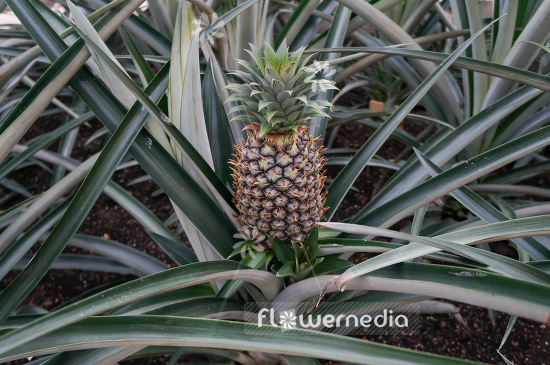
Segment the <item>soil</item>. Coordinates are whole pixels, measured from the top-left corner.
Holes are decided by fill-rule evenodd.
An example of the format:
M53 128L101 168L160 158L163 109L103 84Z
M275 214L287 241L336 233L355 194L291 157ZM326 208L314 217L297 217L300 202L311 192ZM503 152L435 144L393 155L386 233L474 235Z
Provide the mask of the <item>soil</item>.
M383 336L366 338L373 341L407 348L494 364L504 364L497 351L508 321L509 315L499 313L496 320L492 322L486 309L455 303L459 311L456 315L422 315L421 333L415 336L401 337ZM176 266L161 249L153 242L140 225L125 211L106 196L101 196L78 232L109 238L141 250L161 260L171 266ZM89 290L104 284L135 279L132 275L119 275L77 270L51 270L23 303L52 310L73 298ZM550 331L544 325L527 320L519 319L502 351L503 355L515 364L550 365ZM114 174L114 181L124 187L164 221L171 215L172 208L168 199L164 194L154 195L158 188L152 180L129 186L132 180L145 174L141 167L135 166ZM391 175L379 167L369 167L355 183L356 191L347 195L335 218L340 219L356 213L372 195L381 179L385 182ZM12 173L9 177L23 184L33 195L42 191L50 184L51 175L40 167L30 166ZM373 132L363 126L352 124L341 127L334 147L359 148ZM75 151L81 151L71 157L82 160L101 149L101 139L84 146L88 137L102 125L97 121L92 121L89 126L82 126ZM26 136L27 140L50 130L58 125L60 119L54 116L39 120ZM405 146L392 138L383 147L380 154L385 158L395 158ZM141 364L164 364L171 358L168 356L122 361L120 365ZM425 124L408 120L403 127L413 135L418 134ZM4 289L18 274L12 271L0 284L0 289ZM543 186L549 183L548 176L534 179ZM81 249L67 248L65 253L87 253ZM359 263L369 255L356 255L352 260ZM196 356L189 358L184 356L179 364L197 360ZM329 167L329 175L335 176L339 168ZM11 206L17 201L11 200L5 206ZM503 252L510 252L503 243ZM27 361L13 362L21 365ZM184 235L181 239L186 242Z

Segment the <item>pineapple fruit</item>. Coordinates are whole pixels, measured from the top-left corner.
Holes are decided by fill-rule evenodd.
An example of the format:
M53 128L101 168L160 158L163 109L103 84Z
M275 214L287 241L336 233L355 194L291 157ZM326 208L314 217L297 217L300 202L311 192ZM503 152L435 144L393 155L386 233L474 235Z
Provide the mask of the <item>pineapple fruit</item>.
M330 81L316 78L316 74L320 71L319 63L306 67L309 57L303 57L303 48L291 53L290 54L285 42L275 51L266 43L264 52L251 45L250 54L255 64L240 60L236 61L246 70L231 72L240 82L226 86L234 93L226 100L242 102L231 109L230 113L241 112L232 120L243 120L247 125L248 139L235 147L235 159L229 162L234 165L233 171L235 204L240 214L236 218L243 224L242 232L255 243L261 246L269 246L268 236L278 238L290 244L295 243L301 244L325 212L324 205L326 193L322 192L325 178L324 167L325 159L321 154L323 147L317 146L318 139L308 133L311 118L318 116L328 117L324 110L332 106L329 102L312 99L320 92L334 87Z

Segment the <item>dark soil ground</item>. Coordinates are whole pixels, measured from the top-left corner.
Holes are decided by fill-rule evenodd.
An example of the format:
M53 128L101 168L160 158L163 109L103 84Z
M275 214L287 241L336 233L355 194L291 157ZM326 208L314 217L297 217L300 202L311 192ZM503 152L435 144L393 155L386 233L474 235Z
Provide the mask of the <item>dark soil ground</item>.
M494 364L504 364L497 351L506 327L509 316L500 312L493 324L486 309L454 303L460 311L455 315L423 315L420 335L405 337L379 336L366 339L407 348ZM175 265L163 251L159 249L136 220L106 196L101 196L78 232L109 238L144 251L170 265ZM52 270L48 274L25 300L25 304L32 304L50 310L91 289L109 282L132 280L132 275L117 275L77 270ZM527 320L519 319L502 351L503 355L515 364L550 365L550 331L543 325ZM114 181L123 186L159 217L165 221L173 210L168 199L164 194L153 196L158 187L151 181L129 186L132 180L145 174L139 167L131 167L115 174ZM346 217L357 212L377 189L380 179L386 180L391 176L381 168L369 167L354 184L358 191L350 193L337 213L338 218ZM10 178L17 180L34 194L43 191L50 182L51 175L38 167L30 167L14 172ZM372 132L364 126L350 125L341 128L334 147L359 148ZM100 148L100 140L96 141L85 147L84 143L91 134L101 126L95 120L90 127L83 126L75 150L80 153L71 157L83 160ZM47 118L36 125L27 135L27 139L49 130L58 125L58 118ZM383 147L382 157L393 158L399 154L404 146L397 141L391 140ZM171 358L167 356L123 361L121 365L140 364L164 364ZM415 136L424 126L417 122L406 122L405 129ZM0 284L0 289L4 289L15 277L17 273L11 273ZM363 260L368 256L360 255L353 258L356 263ZM330 167L329 174L333 176L338 171L338 167ZM548 186L548 176L538 182L543 186ZM185 357L178 363L185 363L198 359ZM65 252L84 253L80 250L68 248ZM16 201L9 201L9 207Z

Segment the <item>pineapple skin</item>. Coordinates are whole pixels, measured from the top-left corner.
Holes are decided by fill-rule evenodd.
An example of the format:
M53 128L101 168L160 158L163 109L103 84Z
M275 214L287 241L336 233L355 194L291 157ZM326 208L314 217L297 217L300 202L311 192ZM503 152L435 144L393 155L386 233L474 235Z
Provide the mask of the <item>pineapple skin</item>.
M302 244L316 223L320 221L326 209L323 208L326 192L321 192L326 178L324 169L325 159L321 154L325 148L316 145L317 140L304 129L297 133L277 136L259 136L255 133L249 132L247 141L241 141L242 146L235 145L235 160L230 161L234 166L233 182L234 202L240 214L235 218L243 225L242 232L255 243L265 247L270 247L268 236L278 238L290 244L295 243Z

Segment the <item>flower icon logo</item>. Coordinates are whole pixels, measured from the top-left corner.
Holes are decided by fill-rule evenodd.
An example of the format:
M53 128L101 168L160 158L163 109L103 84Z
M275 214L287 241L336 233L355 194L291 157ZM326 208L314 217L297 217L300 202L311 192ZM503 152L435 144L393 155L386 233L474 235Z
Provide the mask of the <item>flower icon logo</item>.
M279 322L283 329L292 329L296 327L297 319L296 315L294 310L291 310L287 311L283 311L279 316Z
M326 61L319 61L315 60L309 67L308 65L309 72L316 73L323 70L327 69L330 67L330 63Z
M250 240L246 241L241 241L236 243L233 247L234 251L228 256L231 257L236 256L238 253L243 258L248 255L253 259L257 253L265 252L265 248L261 246L255 244Z
M328 80L332 79L332 76L336 74L336 69L334 66L330 66L330 63L326 61L315 61L308 67L308 71L314 74L323 71L322 78L314 83L312 87L312 92L325 92L330 89L335 89L332 82Z

